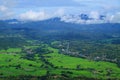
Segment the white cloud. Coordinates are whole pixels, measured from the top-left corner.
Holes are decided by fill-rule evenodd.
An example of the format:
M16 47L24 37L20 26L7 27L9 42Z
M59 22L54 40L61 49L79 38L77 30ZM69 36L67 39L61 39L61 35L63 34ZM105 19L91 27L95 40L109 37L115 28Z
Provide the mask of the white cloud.
M62 17L60 16L64 15L64 10L63 9L59 9L54 12L52 13L47 13L44 11L39 11L35 12L37 11L33 11L31 10L26 12L19 15L19 19L21 20L25 20L32 21L44 20L55 17Z
M61 19L61 21L69 22L73 23L82 24L92 24L105 23L107 21L105 20L101 20L100 17L100 13L96 11L91 11L91 12L86 14L85 12L85 14L86 16L87 14L89 19L88 20L82 19L81 20L80 14L76 15L71 15L63 16Z
M95 24L108 23L108 22L111 23L120 23L120 12L119 12L115 14L106 14L100 13L97 11L92 11L88 13L85 14L88 15L89 19L87 20L81 19L80 15L79 17L80 14L76 15L66 15L61 18L61 21L74 23L83 24ZM102 20L101 17L101 16L103 16Z
M0 12L6 12L8 8L6 6L2 5L0 5Z
M97 20L99 19L100 15L97 11L91 11L89 17Z
M54 16L56 16L60 17L64 15L65 13L64 9L62 8L58 9L54 14Z
M74 15L66 15L61 17L61 21L69 22L74 23L84 23L84 20L81 20L79 16L77 15L72 16Z
M8 19L13 18L14 14L12 10L10 10L7 6L3 5L0 5L0 20Z
M49 18L51 17L44 12L45 11L35 12L31 10L32 11L30 11L20 14L20 16L19 16L21 20L31 20L35 21L40 20L44 20Z
M51 13L46 12L48 13L44 12L46 11L40 11L36 12L31 10L26 12L19 15L19 19L21 20L36 21L40 20L44 20L56 17L60 17L61 19L61 21L75 23L82 24L86 23L84 24L92 24L105 23L109 22L114 23L120 23L120 13L116 13L115 15L110 15L104 14L104 16L107 16L103 18L105 19L100 19L100 15L102 14L96 11L92 11L89 13L87 13L89 18L88 20L81 19L80 14L74 15L68 15L70 14L66 15L65 14L64 9L59 9Z
M120 23L120 12L116 13L116 14L111 16L110 18L110 22L113 23Z
M15 2L17 1L11 0L0 0L0 20L13 19L15 16L13 9L15 7L16 3Z

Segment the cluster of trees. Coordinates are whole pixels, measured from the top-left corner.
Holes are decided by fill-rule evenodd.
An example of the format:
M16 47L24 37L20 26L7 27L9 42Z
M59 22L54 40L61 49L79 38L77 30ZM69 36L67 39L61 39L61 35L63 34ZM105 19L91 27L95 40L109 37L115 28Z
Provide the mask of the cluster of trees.
M60 50L60 53L62 53L73 56L81 57L94 60L98 61L102 60L104 61L108 61L116 63L119 65L120 65L119 61L120 59L119 55L120 56L119 52L120 54L120 46L119 44L114 44L116 40L117 42L115 43L119 43L118 42L119 39L112 39L114 40L110 39L107 39L103 40L98 40L100 41L96 40L98 41L94 40L73 40L65 41L67 40L59 41L52 42L51 46ZM67 51L68 44L69 42L69 48ZM68 52L70 53L67 53Z
M40 56L42 56L42 54L46 54L54 52L50 50L44 45L39 45L38 47L34 48L29 48L27 49L23 47L22 46L23 50L22 48L22 53L26 53L23 55L23 58L31 60L34 60L35 55L38 54L39 57L44 58Z
M8 48L12 48L21 47L26 44L28 43L25 41L25 40L18 37L2 37L4 38L0 38L0 51L2 49L7 50Z

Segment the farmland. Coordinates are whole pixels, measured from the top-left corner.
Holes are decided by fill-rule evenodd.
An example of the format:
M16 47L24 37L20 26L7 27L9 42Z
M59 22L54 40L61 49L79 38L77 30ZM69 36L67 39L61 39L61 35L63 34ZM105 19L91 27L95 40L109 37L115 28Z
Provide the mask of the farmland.
M19 76L30 76L39 77L51 75L51 77L48 77L48 79L52 79L53 78L52 76L57 76L56 79L59 77L63 78L69 78L73 79L79 77L78 80L79 78L92 79L112 79L120 79L120 69L116 64L108 62L100 61L94 61L81 58L74 57L66 55L63 54L58 52L58 49L53 48L47 45L46 45L45 49L46 48L52 52L45 54L41 54L35 53L34 57L32 60L28 59L26 59L24 53L22 53L21 49L16 48L8 49L6 54L5 52L0 54L0 75L1 79L3 79L10 76L16 78ZM39 47L37 46L29 46L26 48L29 48L34 49ZM0 51L3 52L3 51L4 50ZM13 51L14 49L14 53Z

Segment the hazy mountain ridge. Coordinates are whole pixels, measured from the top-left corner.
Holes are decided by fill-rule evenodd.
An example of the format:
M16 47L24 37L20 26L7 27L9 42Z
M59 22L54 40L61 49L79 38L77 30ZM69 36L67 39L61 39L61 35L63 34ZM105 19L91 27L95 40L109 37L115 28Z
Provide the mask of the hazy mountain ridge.
M24 29L26 28L36 30L40 30L39 33L40 31L44 32L48 32L53 33L58 32L62 32L66 33L67 32L80 33L84 32L82 33L87 33L87 34L89 33L94 35L94 33L103 34L110 34L112 38L113 37L120 37L120 32L119 34L120 28L120 24L116 23L110 23L94 24L79 24L71 23L67 23L63 21L62 22L60 18L53 18L51 19L50 19L42 21L32 21L22 22L18 20L14 19L10 20L0 21L0 28L2 28L6 29L11 28L13 30L18 28L18 31L21 27L21 29L24 28ZM12 22L16 22L15 24L11 24L9 23L14 23Z
M40 20L26 20L16 19L2 20L0 21L4 21L7 22L11 24L19 23L23 22L21 23L26 22L32 21L30 22L35 21L51 21L49 20L54 21L61 21L69 23L82 24L95 24L108 23L112 23L114 22L110 21L110 18L109 20L107 15L100 14L92 15L94 14L90 15L92 14L82 13L80 14L76 14L74 15L70 14L58 16L54 16L46 19Z

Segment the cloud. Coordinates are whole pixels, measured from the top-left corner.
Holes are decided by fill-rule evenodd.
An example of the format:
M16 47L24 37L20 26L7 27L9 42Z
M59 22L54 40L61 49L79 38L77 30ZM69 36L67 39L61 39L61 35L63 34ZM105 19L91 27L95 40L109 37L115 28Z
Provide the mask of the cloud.
M113 23L120 23L120 12L116 13L116 14L111 16L110 18L110 22Z
M16 3L15 2L17 1L11 0L0 0L0 20L11 19L15 17L15 15L13 9L15 7Z
M77 3L75 4L84 4L85 5L84 8L85 10L89 10L90 8L90 12L92 10L98 11L105 12L108 13L106 12L112 13L118 11L120 11L120 4L119 6L120 0L108 0L110 1L102 0L74 0L73 1Z
M19 0L0 0L0 19L7 19L16 18L22 20L34 21L50 19L50 18L59 17L61 18L61 21L76 23L86 23L90 24L95 23L104 23L108 22L115 23L120 23L120 13L117 13L120 11L119 0L114 1L114 0L107 1L101 0L69 0L63 1L65 0L57 0L59 1L54 0L50 1L44 0L37 0L34 2L33 2L34 0L27 0L23 1ZM80 16L81 13L87 14L88 16L91 20L89 20L81 19ZM103 20L101 19L100 18L101 15L105 15L106 16ZM55 4L49 4L51 3L55 3L53 2L58 2ZM43 6L45 7L40 7ZM73 14L74 16L71 15ZM60 5L57 5L58 4ZM110 15L107 15L108 14Z
M6 0L1 0L0 9L0 20L10 19L13 18L14 14L14 13L11 8L12 8L12 7L11 3L14 1Z
M89 17L91 17L95 19L98 19L100 14L99 11L102 13L106 14L108 13L112 15L116 14L115 13L120 11L120 5L119 7L120 0L115 0L117 1L113 0L108 1L102 0L65 0L67 1L63 0L49 0L51 1L45 0L0 0L0 19L4 19L15 18L19 16L20 19L25 20L30 20L28 19L35 20L42 20L52 17L59 16L63 16L65 14L76 14L85 13L92 12L89 15ZM57 9L59 8L64 8L62 9Z
M11 7L15 7L16 6L18 1L16 0L0 0L1 4L0 2L0 5L2 5L6 6L10 8Z
M6 12L8 8L6 6L2 5L0 5L0 12Z
M101 17L100 16L99 12L95 11L91 11L89 15L89 17L94 19L97 20Z
M0 5L0 20L3 19L1 20L6 19L8 19L13 18L13 14L15 14L11 11L13 10L10 10L7 6L3 5Z
M64 15L65 14L65 10L62 8L58 9L56 12L55 10L54 16L60 17Z
M70 23L68 22L75 23L84 23L84 20L81 20L79 16L80 15L73 15L75 16L71 15L66 15L61 17L61 21L67 22Z
M35 12L31 10L32 11L30 11L20 14L19 18L22 20L31 20L35 21L40 20L44 20L49 18L49 14L48 16L44 11L39 12Z
M69 22L73 23L82 24L92 24L105 23L107 22L106 18L101 18L103 19L100 18L101 14L99 12L95 11L90 11L92 12L86 13L82 14L84 13L76 15L71 15L63 16L61 19L61 21ZM104 16L105 16L105 15L104 14Z
M97 11L92 11L88 13L83 14L88 16L88 18L86 19L81 18L81 14L76 14L72 15L68 14L65 14L65 10L62 8L57 10L56 10L50 13L49 12L41 11L33 11L31 10L26 12L19 15L19 19L23 21L32 21L45 20L56 17L60 17L61 19L61 21L73 23L82 24L97 24L110 22L111 23L120 23L120 13L115 13L117 14L111 15L105 14L103 15ZM100 17L103 16L102 18Z
M62 17L60 16L64 15L64 10L62 9L58 9L57 11L50 13L48 11L48 13L44 11L35 11L31 10L26 12L19 15L19 19L22 20L33 21L44 20L55 17Z

